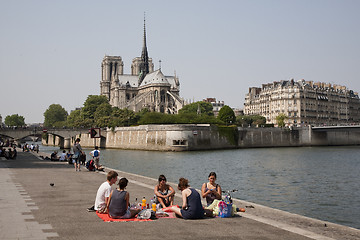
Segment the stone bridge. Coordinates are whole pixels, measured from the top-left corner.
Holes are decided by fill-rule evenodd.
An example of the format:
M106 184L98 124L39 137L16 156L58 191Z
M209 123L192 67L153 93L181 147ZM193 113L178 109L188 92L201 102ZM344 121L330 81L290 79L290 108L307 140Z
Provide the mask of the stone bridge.
M44 141L50 145L57 145L61 148L69 148L74 141L76 137L82 134L89 134L89 128L65 129L56 129L34 128L2 128L0 131L0 135L4 138L10 138L16 141L20 141L26 137L30 137L41 138L46 137L46 139L42 139L44 144Z
M0 128L0 137L6 138L10 138L16 141L23 139L30 136L31 137L41 138L43 131L43 129L41 128Z

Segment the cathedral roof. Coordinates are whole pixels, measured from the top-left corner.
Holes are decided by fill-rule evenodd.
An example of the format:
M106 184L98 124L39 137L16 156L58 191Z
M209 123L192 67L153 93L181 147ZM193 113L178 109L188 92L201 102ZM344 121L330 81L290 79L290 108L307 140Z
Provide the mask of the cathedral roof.
M120 85L121 85L125 86L128 82L129 83L131 87L138 87L138 79L139 77L135 75L118 75L119 77L119 81Z
M140 85L139 87L141 87L150 84L169 84L168 80L167 79L163 74L159 68L158 70L157 70L146 75L144 79Z

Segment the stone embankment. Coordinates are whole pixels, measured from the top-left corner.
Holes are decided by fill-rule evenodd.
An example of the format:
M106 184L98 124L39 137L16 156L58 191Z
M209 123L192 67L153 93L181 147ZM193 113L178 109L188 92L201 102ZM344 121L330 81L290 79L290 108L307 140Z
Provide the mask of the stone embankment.
M87 208L93 205L98 186L106 179L106 173L98 172L89 172L84 169L80 172L75 172L72 166L62 162L54 162L42 160L31 153L19 152L17 160L7 160L0 157L0 190L2 194L0 198L0 239L101 239L119 237L123 239L157 239L161 238L182 239L290 239L298 240L303 239L360 239L360 230L305 217L266 207L241 200L233 200L238 207L246 208L246 212L232 218L211 218L200 220L185 220L177 218L169 219L160 219L149 222L125 222L105 223L93 213L85 211ZM125 177L129 179L129 184L127 188L130 194L130 200L140 199L145 196L149 200L153 195L153 189L157 181L151 178L120 171L118 171L120 177ZM181 194L177 191L175 203L181 205ZM172 183L175 189L176 184Z
M263 147L290 147L313 146L346 145L360 145L360 126L320 128L303 127L305 128L248 128L226 127L219 127L208 124L180 124L178 125L144 125L133 127L120 127L113 129L107 129L101 130L101 138L91 138L89 133L79 134L71 138L67 138L66 145L63 137L59 136L60 132L52 134L49 129L47 139L42 140L43 145L49 145L62 146L68 149L77 137L81 138L81 145L84 147L93 147L96 145L102 148L132 149L137 150L172 151L206 150Z

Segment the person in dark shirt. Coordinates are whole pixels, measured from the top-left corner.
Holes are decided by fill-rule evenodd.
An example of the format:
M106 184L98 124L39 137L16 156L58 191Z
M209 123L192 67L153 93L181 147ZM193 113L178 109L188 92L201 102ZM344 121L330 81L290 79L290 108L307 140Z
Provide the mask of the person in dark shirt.
M171 209L174 212L179 216L184 218L185 219L200 219L204 217L205 212L201 202L201 199L200 195L195 189L191 188L189 184L188 185L188 180L184 178L179 178L178 188L182 193L183 204L181 209L176 206L172 206Z

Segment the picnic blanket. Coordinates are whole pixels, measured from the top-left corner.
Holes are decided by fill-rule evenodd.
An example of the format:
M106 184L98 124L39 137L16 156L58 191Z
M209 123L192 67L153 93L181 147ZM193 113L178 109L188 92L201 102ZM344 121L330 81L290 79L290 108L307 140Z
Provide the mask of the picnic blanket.
M96 212L97 216L105 222L121 222L138 221L154 221L151 219L137 219L136 217L129 219L116 219L110 218L108 214L106 213L100 213ZM160 217L163 218L176 218L176 216L174 212L167 212L168 216Z
M100 213L96 212L97 216L105 222L122 222L139 221L154 221L150 219L138 219L134 217L135 218L125 219L116 219L110 218L108 214L106 213Z

